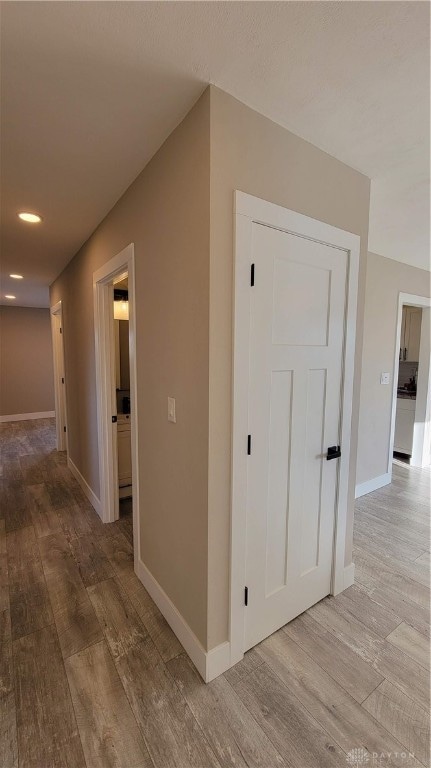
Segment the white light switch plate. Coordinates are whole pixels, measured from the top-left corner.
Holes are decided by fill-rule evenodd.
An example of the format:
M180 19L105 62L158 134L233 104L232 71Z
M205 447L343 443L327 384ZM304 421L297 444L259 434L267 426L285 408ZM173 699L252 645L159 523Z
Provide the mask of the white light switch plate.
M168 398L168 421L171 422L176 423L176 403L175 398L169 397Z
M390 382L390 373L388 372L382 372L381 375L380 380L380 384L383 385L388 385Z

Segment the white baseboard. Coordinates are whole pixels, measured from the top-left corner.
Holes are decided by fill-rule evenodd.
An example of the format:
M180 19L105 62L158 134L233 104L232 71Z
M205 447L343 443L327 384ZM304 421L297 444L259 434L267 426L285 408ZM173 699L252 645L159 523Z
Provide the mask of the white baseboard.
M9 415L0 416L0 423L4 423L18 421L34 420L39 419L50 418L55 417L55 411L48 411L46 412L41 412L25 413Z
M207 652L170 599L139 557L135 562L135 570L137 575L182 645L204 681L208 683L226 671L232 666L230 642L227 641ZM355 565L352 563L344 569L344 590L353 585L354 581Z
M356 485L355 492L355 499L360 497L376 490L389 484L390 484L392 478L390 473L386 473L382 475L360 484Z
M101 516L101 505L100 501L94 493L83 476L69 456L67 458L67 463L68 467L78 482L86 496L99 516Z
M230 657L230 642L225 642L208 652L204 648L181 614L145 565L142 560L137 559L135 567L136 573L184 648L204 681L209 682L231 666Z
M231 645L229 641L227 641L207 652L206 657L206 682L209 682L223 673L233 666L231 658Z
M355 567L354 563L351 563L351 564L345 567L344 570L344 589L346 589L353 585L354 583Z
M138 559L135 568L137 575L145 587L191 659L203 679L206 681L206 652L202 645L191 629L170 599L145 565L140 558Z

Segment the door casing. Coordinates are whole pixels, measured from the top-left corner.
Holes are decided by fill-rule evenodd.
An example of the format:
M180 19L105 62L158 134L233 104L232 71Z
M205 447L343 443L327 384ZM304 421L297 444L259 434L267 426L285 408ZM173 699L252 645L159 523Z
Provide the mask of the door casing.
M68 451L67 414L66 383L64 345L63 313L61 300L50 308L52 340L54 369L54 386L55 402L56 424L56 442L58 451ZM59 380L64 378L64 384ZM61 327L61 333L58 332Z
M113 307L113 280L123 273L128 272L129 329L131 425L132 479L132 495L135 561L138 557L139 533L138 524L139 492L137 416L136 329L135 300L134 244L131 243L93 274L96 375L97 409L101 517L104 522L114 522L119 516L118 464L116 430L118 425L112 422L112 416L117 414L114 400L115 390L115 353Z
M421 336L418 366L418 382L415 419L411 465L417 467L424 467L429 466L431 457L429 445L430 431L429 427L431 410L431 363L429 338L430 340L430 317L431 299L428 297L400 292L398 296L398 303L392 390L391 423L388 456L387 484L392 481L393 452L394 448L399 358L399 350L401 339L402 313L404 304L422 308Z
M347 587L345 572L346 527L348 502L352 412L360 242L359 236L236 190L234 196L234 312L233 335L232 436L231 540L230 567L230 642L231 666L243 658L245 617L244 592L246 581L247 468L246 442L248 430L249 366L250 332L250 285L252 224L258 223L346 251L348 262L341 403L341 436L342 454L340 459L338 493L335 515L331 594L337 594Z

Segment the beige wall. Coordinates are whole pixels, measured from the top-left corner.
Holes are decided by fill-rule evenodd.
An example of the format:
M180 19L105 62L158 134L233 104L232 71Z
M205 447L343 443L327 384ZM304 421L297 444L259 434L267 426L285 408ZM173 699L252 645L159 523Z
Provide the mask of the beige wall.
M274 123L216 88L211 88L211 236L210 291L210 402L209 425L209 582L208 647L212 648L228 638L231 427L232 294L233 254L233 192L237 189L357 234L361 236L361 256L358 311L358 329L353 422L353 435L350 473L347 563L351 561L351 544L356 464L356 445L362 340L362 325L368 228L370 182L367 178Z
M49 309L0 306L0 416L8 415L54 411L54 401L53 361L50 316Z
M94 271L133 240L136 254L138 411L140 478L141 558L205 647L211 649L228 638L230 493L232 285L233 256L232 241L233 193L236 188L361 235L362 248L360 278L358 348L362 345L362 322L369 201L369 180L215 88L211 87L177 128L52 287L51 302L63 300L70 456L98 496L99 492L96 411L92 276ZM167 423L167 395L177 400L177 425ZM357 443L353 441L349 516L353 506ZM355 399L358 403L360 359L358 354ZM358 412L355 406L352 428L355 434Z
M207 91L181 124L172 134L51 288L51 304L62 299L67 390L70 456L95 493L99 496L92 278L95 271L132 241L135 245L137 344L137 378L141 543L141 558L202 643L206 644L207 606L207 510L209 235L209 95ZM167 422L167 396L176 397L177 424Z
M430 273L369 252L367 262L366 291L362 364L362 378L360 400L357 471L356 481L358 485L386 474L388 470L392 399L392 389L393 375L398 376L398 370L394 371L398 302L399 292L430 297ZM391 386L380 385L380 373L391 371Z

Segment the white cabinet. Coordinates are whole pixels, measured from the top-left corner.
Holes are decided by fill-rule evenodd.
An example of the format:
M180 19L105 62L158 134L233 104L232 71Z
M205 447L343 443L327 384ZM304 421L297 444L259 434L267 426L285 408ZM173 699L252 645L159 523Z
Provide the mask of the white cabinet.
M419 354L422 314L422 309L418 307L407 306L403 306L400 345L400 360L415 362L419 361Z
M131 443L131 434L130 419L126 416L119 416L117 426L118 465L118 472L120 495L120 499L131 495L132 487Z
M412 399L405 399L397 398L394 446L394 451L401 453L406 454L411 456L412 452L416 401Z

